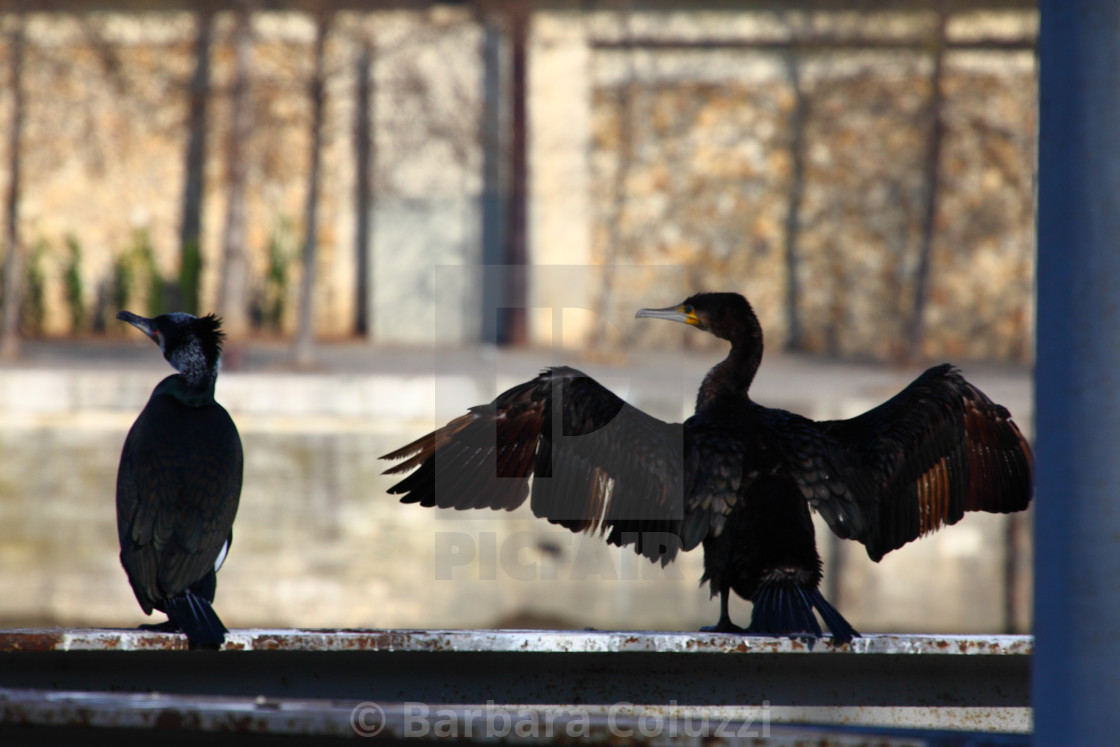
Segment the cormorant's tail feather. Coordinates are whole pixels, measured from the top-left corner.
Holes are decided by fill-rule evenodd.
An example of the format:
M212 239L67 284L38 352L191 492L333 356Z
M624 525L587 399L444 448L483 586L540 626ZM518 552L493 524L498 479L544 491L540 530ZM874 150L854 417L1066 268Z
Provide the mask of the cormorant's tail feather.
M166 601L166 612L171 622L187 635L191 648L217 648L222 644L228 631L207 600L188 590Z
M752 598L753 606L751 623L746 632L750 633L776 635L811 635L819 638L823 633L812 611L812 606L798 587L785 584L763 584Z
M859 634L823 596L817 588L809 592L802 590L803 594L807 596L831 632L834 643L842 644L850 642L853 637L859 637Z
M787 584L763 584L752 597L753 608L751 623L746 632L757 634L794 636L805 635L819 638L824 634L813 612L814 608L818 611L831 632L834 643L846 643L859 634L847 622L824 598L817 589L810 590Z

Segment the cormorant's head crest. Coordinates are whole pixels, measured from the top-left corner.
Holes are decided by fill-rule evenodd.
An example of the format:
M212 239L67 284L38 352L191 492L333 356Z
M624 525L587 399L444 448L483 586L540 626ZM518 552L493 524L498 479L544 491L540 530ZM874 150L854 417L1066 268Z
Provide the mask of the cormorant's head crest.
M159 346L166 360L188 380L202 382L216 375L225 334L221 329L221 319L213 314L200 317L180 312L162 314L153 318L145 318L127 311L121 311L117 316L118 320L125 321L140 329Z
M207 359L212 361L217 362L221 355L222 349L226 336L225 332L221 328L221 318L212 313L197 319L195 323L196 333L202 346Z

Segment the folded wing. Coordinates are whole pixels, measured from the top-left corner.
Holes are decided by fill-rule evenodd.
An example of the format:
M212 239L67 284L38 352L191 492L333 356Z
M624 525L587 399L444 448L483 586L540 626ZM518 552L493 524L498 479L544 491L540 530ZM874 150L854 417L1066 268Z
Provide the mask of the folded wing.
M238 506L243 470L243 455L237 430L225 410L216 404L188 411L178 430L170 434L158 424L169 422L168 408L183 414L170 397L160 396L151 399L127 436L118 473L116 499L121 558L142 608L149 614L154 605L183 592L211 572L224 544L228 541Z

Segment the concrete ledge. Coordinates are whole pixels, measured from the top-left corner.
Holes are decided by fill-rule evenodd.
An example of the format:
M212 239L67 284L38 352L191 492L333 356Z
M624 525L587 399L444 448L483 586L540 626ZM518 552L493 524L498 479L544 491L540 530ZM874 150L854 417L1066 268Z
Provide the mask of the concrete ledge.
M231 631L222 649L229 651L375 652L546 653L798 654L865 655L995 655L1028 656L1033 653L1033 636L925 635L870 634L855 638L848 644L834 645L827 636L815 644L792 638L687 632L518 630L244 629ZM0 654L18 652L188 650L185 636L132 629L72 628L40 629L0 629Z
M612 708L650 708L674 718L717 718L743 722L765 717L767 723L847 725L1025 733L1031 729L1029 677L1033 640L1028 637L870 635L838 647L826 639L811 647L796 640L696 633L480 630L233 630L223 652L187 652L182 636L127 630L90 629L18 630L0 631L0 687L8 690L195 695L232 699L317 699L378 704L378 708L434 709L479 704L514 704L531 708L590 708L600 715Z

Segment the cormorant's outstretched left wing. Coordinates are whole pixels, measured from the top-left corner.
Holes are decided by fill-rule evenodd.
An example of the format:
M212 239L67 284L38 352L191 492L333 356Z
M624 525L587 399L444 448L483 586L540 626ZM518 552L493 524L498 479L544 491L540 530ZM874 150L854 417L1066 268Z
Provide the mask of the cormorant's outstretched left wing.
M404 495L401 502L456 509L483 508L513 510L530 494L529 477L533 477L531 507L534 514L574 531L601 532L612 545L632 545L636 552L667 564L677 554L684 508L682 482L685 442L683 425L666 423L629 405L590 377L569 367L548 368L535 378L506 391L489 404L474 407L464 416L382 458L406 460L385 471L389 475L416 469L387 492Z
M951 366L947 364L930 368L892 399L852 419L820 422L818 427L866 464L872 479L872 496L860 501L859 509L864 515L865 531L852 535L829 523L838 534L863 542L872 560L944 525L956 523L966 511L1011 512L1025 509L1031 500L1033 459L1030 447L1005 408L994 403Z

